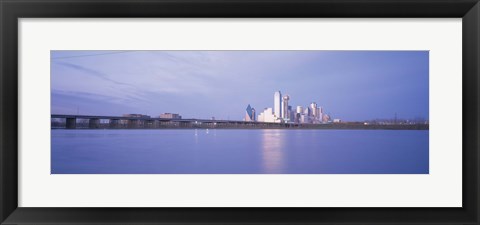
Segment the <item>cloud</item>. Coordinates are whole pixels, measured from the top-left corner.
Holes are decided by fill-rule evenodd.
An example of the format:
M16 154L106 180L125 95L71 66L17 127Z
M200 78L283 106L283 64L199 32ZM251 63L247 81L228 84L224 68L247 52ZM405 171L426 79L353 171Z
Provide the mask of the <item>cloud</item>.
M58 64L72 69L77 70L81 72L86 75L91 75L102 79L106 81L111 82L115 84L122 85L130 86L131 87L135 87L132 85L120 82L117 81L109 78L108 77L107 75L96 70L88 68L78 65L70 63L64 62L55 62Z
M373 110L379 113L387 112L387 108L398 107L408 109L413 113L419 104L410 103L405 99L411 99L413 95L421 95L415 98L417 102L427 103L427 109L415 114L428 114L428 91L423 94L419 90L428 90L428 57L412 51L405 55L394 52L342 51L146 51L124 52L120 54L101 54L97 51L53 51L52 56L67 55L68 57L52 59L51 82L52 89L65 94L82 96L86 101L120 104L156 114L166 110L194 116L242 117L247 103L258 109L272 106L273 92L277 90L290 94L292 105L304 105L314 101L325 107L327 111L337 111L348 106L349 110L343 115L353 118L360 114L367 115ZM382 98L371 95L369 90L381 90ZM395 86L399 86L403 94L398 98L398 93L393 91ZM357 102L351 103L353 95L357 96ZM395 99L398 104L382 99ZM426 71L422 71L422 65L426 65ZM408 72L397 68L409 68ZM411 91L407 92L406 86L411 87ZM384 110L375 106L380 104Z

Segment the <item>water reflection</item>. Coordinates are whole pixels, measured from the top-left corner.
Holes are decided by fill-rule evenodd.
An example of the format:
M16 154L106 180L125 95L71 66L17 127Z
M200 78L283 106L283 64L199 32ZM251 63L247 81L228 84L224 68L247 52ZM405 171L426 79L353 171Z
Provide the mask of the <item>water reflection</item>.
M51 174L210 174L429 174L429 131L361 130L278 130L210 129L207 135L205 129L184 129L172 130L168 129L150 130L85 130L51 130Z
M195 146L198 146L198 132L196 128L195 131L194 135L195 139Z
M263 173L283 173L285 170L285 154L284 150L285 134L282 130L262 130L262 140L261 144L262 146L262 157Z

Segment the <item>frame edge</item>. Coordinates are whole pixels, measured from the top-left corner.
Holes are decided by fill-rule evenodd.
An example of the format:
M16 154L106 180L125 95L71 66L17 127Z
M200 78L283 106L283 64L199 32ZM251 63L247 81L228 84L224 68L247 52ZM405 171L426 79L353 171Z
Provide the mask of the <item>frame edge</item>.
M0 163L0 224L6 223L10 224L25 223L17 218L6 218L11 215L29 215L25 213L26 208L17 208L18 198L18 157L17 153L18 145L18 129L17 125L18 117L18 86L17 75L18 70L16 66L18 62L18 25L16 21L19 17L31 15L42 17L48 16L48 12L38 14L34 12L35 8L25 11L20 6L24 4L29 5L28 1L21 1L17 4L12 1L0 0L0 42L1 46L0 55L0 88ZM470 186L464 185L464 208L469 216L468 221L459 222L458 224L479 224L480 206L478 174L480 174L479 167L480 160L478 150L479 142L478 137L480 125L478 118L479 109L479 77L480 67L479 63L480 49L480 6L478 2L464 15L463 32L463 87L471 91L464 95L463 104L464 110L467 104L475 103L474 110L468 112L464 111L464 130L472 128L476 131L463 139L469 141L477 151L467 155L463 155L464 162L469 162L464 167L463 180L474 178ZM475 193L474 197L470 199L465 198L465 192ZM476 75L473 79L464 79L467 73ZM102 10L98 10L89 15L96 16ZM60 17L66 13L58 13L49 12ZM465 118L473 118L469 125ZM471 31L470 35L466 36L466 30ZM34 221L39 224L46 221ZM466 174L465 171L474 171ZM468 1L463 1L464 6ZM13 10L9 11L11 5ZM9 58L3 56L14 56ZM346 5L346 1L341 1ZM14 148L14 153L10 152ZM38 218L38 214L33 217ZM404 222L398 224L408 224Z

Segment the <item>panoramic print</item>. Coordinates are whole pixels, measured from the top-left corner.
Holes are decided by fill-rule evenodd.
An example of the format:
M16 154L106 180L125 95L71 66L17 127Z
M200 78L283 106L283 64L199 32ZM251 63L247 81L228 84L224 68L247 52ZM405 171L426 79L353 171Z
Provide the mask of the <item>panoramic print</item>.
M142 51L56 50L51 53L51 174L429 174L429 51L324 51L320 50L298 51Z

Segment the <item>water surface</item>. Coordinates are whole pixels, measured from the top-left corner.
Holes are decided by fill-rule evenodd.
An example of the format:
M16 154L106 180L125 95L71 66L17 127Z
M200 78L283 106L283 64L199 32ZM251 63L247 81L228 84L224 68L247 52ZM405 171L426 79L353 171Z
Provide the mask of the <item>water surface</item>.
M51 174L422 174L429 173L429 134L427 130L332 130L244 129L221 129L207 130L203 129L135 130L71 130L53 129L51 133L52 149Z

